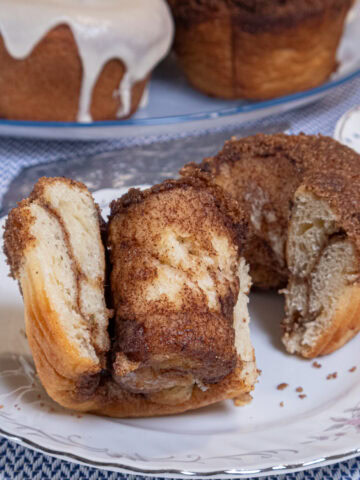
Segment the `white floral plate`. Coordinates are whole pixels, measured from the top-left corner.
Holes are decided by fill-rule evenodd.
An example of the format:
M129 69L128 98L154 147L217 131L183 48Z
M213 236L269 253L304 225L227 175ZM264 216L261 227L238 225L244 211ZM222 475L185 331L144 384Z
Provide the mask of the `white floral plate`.
M80 415L57 406L46 394L37 379L23 330L23 305L16 283L9 277L4 255L0 252L0 434L29 447L68 460L110 470L168 477L256 477L272 473L283 473L320 466L360 455L360 335L332 356L319 359L322 368L315 368L312 361L306 361L286 354L279 340L280 333L279 322L282 316L282 301L278 295L271 293L255 293L251 295L252 338L255 346L258 366L262 371L252 404L237 409L230 401L196 411L176 416L150 419L119 420L88 415ZM120 194L120 190L101 190L94 195L102 207ZM280 383L287 383L288 387L281 391L276 388ZM303 392L295 391L302 386Z

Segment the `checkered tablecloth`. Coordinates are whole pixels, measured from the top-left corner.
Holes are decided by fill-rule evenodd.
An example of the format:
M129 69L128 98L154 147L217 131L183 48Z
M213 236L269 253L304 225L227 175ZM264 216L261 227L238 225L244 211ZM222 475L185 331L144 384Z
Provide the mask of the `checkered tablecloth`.
M11 181L23 168L41 163L72 157L90 155L122 148L137 144L141 144L169 140L169 136L130 139L96 142L78 142L26 140L11 138L0 138L0 202ZM127 476L85 467L55 459L27 449L5 439L0 438L0 479L30 479L34 480L87 479L93 480L122 478L137 479L142 477L129 475ZM360 105L360 77L339 88L323 99L316 103L296 111L281 115L248 125L247 128L261 129L280 121L289 125L289 133L320 133L332 136L337 120L348 110L356 105ZM268 480L277 478L283 480L318 480L322 479L347 480L360 480L360 457L352 460L321 469L309 470L305 472L277 477L267 477ZM177 137L182 135L180 126Z

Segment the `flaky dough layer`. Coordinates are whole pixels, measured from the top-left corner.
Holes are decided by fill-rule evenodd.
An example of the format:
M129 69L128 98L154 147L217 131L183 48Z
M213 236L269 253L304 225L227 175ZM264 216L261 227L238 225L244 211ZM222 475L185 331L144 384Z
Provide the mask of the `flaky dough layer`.
M245 264L245 283L243 287L242 302L236 307L241 317L241 331L245 332L244 336L237 340L236 347L231 346L231 368L221 373L220 378L206 385L200 382L191 384L190 395L180 401L172 395L166 399L128 391L116 381L112 364L115 344L109 345L107 330L107 320L111 313L106 307L104 298L105 264L104 248L100 236L101 221L98 210L85 186L77 182L61 178L45 179L39 181L29 198L23 201L9 214L5 231L5 250L13 277L18 280L24 301L26 332L40 380L50 396L62 406L80 411L120 417L137 417L178 413L232 398L244 403L248 400L258 375L247 329L248 322L245 298L249 288ZM131 203L140 204L144 199L179 191L194 202L186 207L191 210L203 194L215 218L219 214L218 227L234 246L235 256L233 262L237 266L246 227L239 221L240 209L219 187L207 186L200 178L162 184L145 193L133 192L113 205L113 215L128 214ZM239 279L233 277L234 296L239 294ZM143 347L146 348L152 336L146 336ZM227 314L233 319L236 313L230 311L229 302ZM235 342L232 325L230 331L231 341ZM168 335L176 334L174 325ZM161 348L153 337L155 349ZM92 294L82 296L83 290ZM165 214L159 207L159 215Z

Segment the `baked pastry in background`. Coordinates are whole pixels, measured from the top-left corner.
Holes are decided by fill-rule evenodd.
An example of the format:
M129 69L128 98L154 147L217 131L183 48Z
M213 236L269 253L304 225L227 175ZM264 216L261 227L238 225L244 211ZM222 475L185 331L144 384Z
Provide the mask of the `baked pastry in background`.
M31 2L24 0L0 0L0 117L18 120L57 121L78 121L105 120L130 117L139 106L152 70L166 54L171 46L173 34L173 22L165 0L103 0L75 2L71 0L35 0Z
M354 0L168 0L173 12L176 26L175 51L182 67L191 84L208 95L232 99L240 98L257 100L268 99L301 91L320 85L337 69L336 54L342 34L346 16Z
M258 374L249 334L249 320L247 305L250 282L247 265L241 255L246 233L246 222L237 205L219 187L207 184L200 174L199 178L168 181L147 191L133 190L113 204L109 229L112 268L111 283L116 317L108 322L111 312L106 307L104 297L105 253L100 234L100 216L91 196L84 185L63 178L41 179L30 196L9 213L4 235L5 249L13 277L17 279L24 299L26 331L39 377L48 394L64 407L118 417L134 417L177 413L232 398L241 403L248 402ZM109 339L108 330L114 333L114 338Z
M356 334L360 329L360 171L360 156L352 150L327 137L301 135L295 136L279 135L258 135L238 140L234 139L227 142L221 152L213 158L205 159L201 165L189 164L181 172L186 175L194 175L198 171L209 174L211 179L234 197L248 216L250 232L244 254L250 265L250 272L254 285L264 288L277 288L288 285L284 291L286 303L286 317L283 323L283 341L289 353L297 353L309 358L333 352Z

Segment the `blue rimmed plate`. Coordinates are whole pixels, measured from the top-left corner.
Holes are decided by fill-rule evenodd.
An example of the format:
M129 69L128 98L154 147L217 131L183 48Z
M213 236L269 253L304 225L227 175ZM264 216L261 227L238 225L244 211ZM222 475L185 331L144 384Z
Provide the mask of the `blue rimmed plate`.
M94 140L99 139L173 134L179 132L185 133L247 122L307 105L325 96L339 86L360 76L360 10L359 1L350 15L339 53L340 68L328 82L316 88L303 92L267 101L254 102L240 101L227 101L208 97L192 89L176 66L172 58L167 59L154 73L150 88L148 105L138 111L136 115L129 120L86 123L56 122L39 122L0 120L0 135L46 138Z

